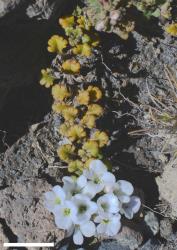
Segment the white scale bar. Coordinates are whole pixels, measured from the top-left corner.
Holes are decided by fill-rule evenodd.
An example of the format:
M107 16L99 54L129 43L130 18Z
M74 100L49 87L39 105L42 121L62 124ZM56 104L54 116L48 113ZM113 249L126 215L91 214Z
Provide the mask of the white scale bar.
M4 247L54 247L54 243L4 243Z

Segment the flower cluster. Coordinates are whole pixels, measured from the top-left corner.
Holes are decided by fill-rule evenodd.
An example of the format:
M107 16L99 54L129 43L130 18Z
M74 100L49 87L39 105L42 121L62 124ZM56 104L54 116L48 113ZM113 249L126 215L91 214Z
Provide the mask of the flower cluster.
M99 40L98 35L94 32L90 22L88 20L82 13L81 9L77 8L73 15L64 17L59 19L59 25L63 28L65 32L65 36L61 36L57 34L51 37L48 42L48 48L47 48L50 53L56 53L57 63L55 60L55 67L61 72L65 74L69 74L74 75L80 73L81 66L79 61L77 60L76 56L86 57L90 57L92 54L93 48L99 44ZM42 77L40 84L48 88L53 85L56 79L58 78L56 74L54 69L46 69L41 71Z
M54 112L62 116L64 121L60 126L58 130L64 142L59 148L57 152L60 159L68 164L68 172L74 172L77 174L81 174L85 166L87 167L90 161L96 158L102 159L101 147L102 148L107 145L109 141L109 138L106 132L96 129L96 120L103 115L104 110L100 104L98 104L102 97L102 91L98 87L90 85L86 89L82 89L74 93L74 96L70 88L63 84L57 84L52 87L52 94L54 99L54 103L52 107Z
M101 160L92 160L88 169L84 170L82 175L78 178L65 176L63 179L64 187L57 186L53 187L52 191L45 193L45 207L54 214L56 226L60 229L66 230L68 236L73 235L73 240L75 244L79 245L83 244L84 237L91 237L96 235L107 236L113 236L117 234L121 227L121 215L124 215L128 219L132 219L135 213L137 213L140 208L141 203L139 198L133 195L134 189L131 183L124 180L116 181L115 177L112 173L108 172L106 167Z

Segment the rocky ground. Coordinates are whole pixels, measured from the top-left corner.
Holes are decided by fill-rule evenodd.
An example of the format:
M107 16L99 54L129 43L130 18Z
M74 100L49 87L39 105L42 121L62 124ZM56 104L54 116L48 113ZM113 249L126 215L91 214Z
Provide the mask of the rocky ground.
M177 63L177 45L176 40L160 32L159 34L150 34L140 27L138 31L133 33L127 41L123 42L114 35L101 34L103 43L102 48L99 52L99 59L93 67L85 77L85 81L99 81L105 91L105 106L107 110L107 114L100 123L112 133L111 144L106 156L113 162L113 170L118 177L127 179L133 183L142 200L142 210L131 223L124 221L121 232L113 239L100 239L89 246L89 241L80 249L121 250L175 250L177 243L177 197L176 193L177 185L177 161L175 157L177 135L175 124L159 118L159 114L176 114L177 108L176 102L177 90L176 73ZM57 160L56 149L60 139L56 129L61 121L50 112L51 101L48 91L41 88L38 83L40 75L40 69L48 65L51 59L46 51L46 44L48 39L57 29L57 17L67 11L62 1L51 1L39 0L33 1L13 0L0 0L0 29L1 33L0 48L0 129L1 139L0 146L1 150L0 159L0 246L5 242L56 242L56 249L75 249L69 240L63 240L65 234L56 228L51 214L43 208L43 193L60 181L66 170L62 163Z

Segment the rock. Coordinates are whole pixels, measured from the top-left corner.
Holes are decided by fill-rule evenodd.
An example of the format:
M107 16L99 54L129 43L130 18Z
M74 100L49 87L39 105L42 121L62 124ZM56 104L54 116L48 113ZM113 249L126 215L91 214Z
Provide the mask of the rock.
M121 230L117 235L116 237L113 237L118 241L116 242L124 247L128 247L131 249L129 250L134 250L138 248L142 243L143 241L143 237L141 233L141 232L136 231L136 230L131 228L127 226L123 226Z
M163 167L161 159L156 157L155 156L152 152L160 151L161 147L163 141L162 138L152 138L148 136L143 136L142 138L137 141L136 146L137 147L131 146L128 151L129 153L133 153L135 157L137 165L141 167L141 166L145 166L148 171L151 172L156 172L158 173L163 171Z
M55 126L58 127L60 122L57 119L56 123L59 124L54 126L55 122L50 116L45 119L49 119L49 120L38 125L38 127L34 132L34 126L30 130L28 134L23 137L18 141L12 147L7 150L0 161L0 181L3 185L1 188L8 186L13 185L14 181L18 181L23 182L31 179L32 178L44 178L48 179L53 183L59 182L61 179L62 173L61 169L62 165L60 162L55 162L56 154L56 150L58 147L58 143L60 139L57 130L55 132Z
M163 199L168 202L171 208L171 212L170 214L171 218L176 218L177 216L177 191L176 193L177 187L177 167L166 166L162 175L160 176L162 177L157 177L156 180L158 187L161 200L162 199Z
M67 11L67 13L71 11L73 7L76 3L74 0L35 0L31 1L27 1L28 5L26 9L26 15L30 18L34 18L38 20L47 20L53 18L57 21L57 19ZM68 6L68 2L69 4L69 9Z
M61 162L56 161L56 151L60 138L55 130L54 126L55 120L52 118L38 125L33 126L28 133L24 136L10 148L0 158L0 186L1 190L0 199L0 217L4 219L11 230L18 237L19 241L44 241L61 240L64 236L63 232L57 229L53 222L53 216L44 209L42 202L42 194L50 189L53 184L59 183L65 171ZM130 47L125 54L120 50L120 54L115 56L114 60L111 61L114 66L113 74L102 62L102 67L97 71L93 63L93 70L89 72L89 82L102 82L101 75L103 70L106 76L104 80L108 100L112 109L110 111L112 114L113 109L120 114L120 119L114 119L114 127L110 126L111 117L103 122L111 132L116 128L119 132L115 138L116 143L113 145L114 151L108 150L112 158L112 151L117 157L114 164L120 164L120 169L129 176L131 175L126 166L135 166L133 177L138 183L138 180L136 169L137 165L146 166L149 172L163 172L162 162L164 163L163 156L158 161L159 155L156 153L161 150L162 141L154 137L143 136L144 143L137 144L137 153L134 153L137 163L136 165L132 162L127 154L123 154L123 150L131 145L135 145L134 141L127 136L128 131L131 131L128 126L128 122L123 119L125 112L129 113L130 109L127 104L127 97L136 102L141 95L147 102L144 82L147 80L140 69L143 67L149 74L150 87L154 91L158 83L154 80L160 76L164 77L163 69L162 65L168 61L159 59L159 54L154 53L154 44L150 43L137 34L136 37L126 43L126 47L129 43ZM43 21L39 22L38 19L49 19L54 11L58 10L53 5L54 1L36 0L28 2L28 6L20 16L14 20L10 18L0 24L1 38L0 45L0 95L0 100L6 100L7 93L12 89L19 88L20 93L20 86L29 86L38 82L41 68L47 65L48 57L46 50L47 41L50 35L53 34L53 23ZM139 248L143 241L143 233L127 226L123 226L121 232L117 236L114 241L108 241L102 242L100 247L105 247L102 249L114 249L131 250ZM146 218L146 222L153 234L157 234L158 230L158 224L151 213ZM148 198L150 192L157 201L152 185L152 181L148 182L144 169L141 172L142 182L146 182L150 191L145 193L145 197ZM127 88L128 85L124 84L124 88L125 98L119 96L119 92L122 80L116 79L122 76L129 85L139 86L136 88ZM153 249L154 245L153 241L147 241L145 249ZM171 65L175 65L174 53L169 53L168 58L170 58ZM163 55L165 58L170 50L168 46ZM35 19L22 18L24 13ZM120 69L121 74L114 74L116 68ZM112 51L106 63L109 63L110 57L113 57L114 51ZM10 114L6 113L9 117L10 122L14 125ZM163 194L163 188L160 193L164 199L168 198ZM141 89L139 97L137 99L138 88ZM138 126L134 120L132 123L133 127ZM176 190L176 184L171 186ZM126 72L129 65L130 72ZM11 2L16 2L7 0L6 3ZM130 45L132 40L134 45ZM115 80L111 82L111 77ZM151 180L155 180L153 175ZM63 3L61 0L56 2ZM108 57L106 53L104 57ZM19 99L15 96L15 100ZM134 57L132 61L132 54ZM111 101L115 99L114 103Z
M54 1L42 0L36 0L35 2L31 4L27 7L26 14L31 18L35 17L39 20L41 19L45 20L44 19L48 20L52 14L53 8L54 10L55 5ZM58 1L60 2L63 0Z
M101 242L100 247L99 245L98 250L129 250L131 249L127 246L123 246L116 241L112 240L114 241L105 241Z
M51 189L51 185L44 180L35 179L31 178L30 181L19 182L15 182L10 186L1 191L0 196L0 217L4 219L11 230L14 234L18 236L18 242L52 242L56 240L61 241L64 237L64 232L58 229L54 223L53 216L44 208L43 201L43 193Z
M0 177L1 181L0 204L0 218L3 219L14 235L18 237L18 242L40 242L61 241L64 237L64 232L56 227L53 216L44 208L43 201L43 196L44 192L49 191L53 185L59 182L63 174L60 167L61 163L55 163L55 157L57 145L59 138L54 128L54 121L49 115L48 122L44 120L44 123L33 126L32 127L27 135L23 137L3 154L0 156ZM57 124L60 122L56 119Z
M168 240L169 236L172 234L173 230L171 221L167 218L165 218L161 220L160 223L160 233L161 237L162 237Z
M9 243L9 240L5 234L3 228L2 224L0 222L0 244L2 247L4 243Z
M149 228L153 235L156 235L159 231L159 223L157 218L153 212L149 211L148 211L145 216L144 219L146 223L146 224Z
M157 108L159 111L159 107L153 101L153 97L158 96L158 98L164 105L161 112L165 112L164 107L174 106L174 110L169 112L176 113L176 104L172 105L167 102L171 99L171 95L175 90L170 91L170 82L166 80L166 64L170 73L175 76L177 62L176 53L176 40L172 37L168 39L166 35L165 38L148 38L136 32L132 32L135 39L138 52L133 54L130 63L130 70L134 75L134 77L130 77L130 82L138 86L138 102L134 102L138 104L136 109L134 104L133 106L132 113L135 119L143 131L142 134L143 136L137 140L136 146L133 145L130 150L134 155L138 166L144 168L148 171L154 173L162 173L164 168L167 163L169 157L173 158L177 146L172 146L170 142L172 137L176 142L177 138L174 132L173 136L169 133L168 128L164 129L163 125L159 122L158 127L153 121L150 110ZM132 71L134 64L139 69L142 69L135 74ZM163 152L171 152L170 155ZM154 112L153 117L157 117ZM163 149L164 145L166 146L164 151Z
M143 246L138 249L141 250L162 250L163 249L163 245L159 243L160 242L155 239L151 239L147 241Z
M43 20L47 19L48 20L56 10L57 9L60 7L60 11L58 13L59 16L62 13L63 7L66 3L68 1L64 0L0 0L0 18L5 16L8 13L12 11L18 7L22 7L20 12L22 15L26 14L27 16L31 18L35 17L39 20Z
M22 0L0 0L0 17L2 17L12 10L16 7L21 3L24 1Z
M165 250L176 250L177 242L177 233L173 233L175 234L171 234L166 243L164 248L162 249Z

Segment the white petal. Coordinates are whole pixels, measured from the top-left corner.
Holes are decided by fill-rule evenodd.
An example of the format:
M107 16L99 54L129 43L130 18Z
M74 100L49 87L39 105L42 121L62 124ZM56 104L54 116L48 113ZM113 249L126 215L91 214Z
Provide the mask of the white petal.
M91 180L94 176L94 171L93 171L90 169L85 169L83 172L83 174L87 179Z
M124 180L120 180L116 183L118 183L119 187L123 193L130 196L134 191L133 185L129 182Z
M72 177L68 176L64 176L62 179L63 183L68 183L72 184L75 183L74 179Z
M52 190L53 190L53 191L56 195L56 196L60 198L61 202L62 201L64 200L66 196L64 191L62 187L61 189L61 187L57 185L58 186L54 186Z
M70 199L72 195L72 194L76 188L76 184L75 180L72 180L74 179L68 176L64 176L66 177L62 177L64 178L62 179L64 184L63 186L63 190L64 190L66 194L68 199Z
M51 204L47 202L44 202L44 206L49 212L53 212L54 208L53 202L52 204Z
M139 211L141 204L141 202L139 198L135 196L132 196L130 201L129 206L132 208L133 212L133 213L137 213Z
M104 235L107 229L107 225L105 224L100 223L97 227L97 233L100 234Z
M106 171L107 173L107 168L102 161L98 160L93 160L92 162L91 160L90 166L89 164L90 169L94 171L94 173L96 173L98 175L103 175Z
M80 201L85 201L86 202L90 201L90 198L84 194L76 194L73 199L76 203L77 200L80 204Z
M82 233L85 237L90 237L94 236L96 229L95 224L91 221L89 221L85 223L80 226L80 229Z
M74 224L79 225L81 225L85 223L90 220L91 217L90 214L84 213L83 215L79 215L74 218L73 220Z
M69 230L72 226L73 222L72 224L72 221L70 217L63 216L61 215L59 216L55 216L55 222L58 228L65 230Z
M105 187L104 188L104 192L107 193L113 193L114 189L114 187L115 183L106 183Z
M66 218L63 218L63 220L60 220L60 225L62 225L62 229L67 230L68 230L72 227L73 223L71 219L72 218L67 217L69 218L64 217Z
M83 236L80 230L79 229L75 229L74 235L73 236L73 240L76 245L82 245L84 240Z
M101 184L95 184L95 190L97 193L101 193L99 192L103 191L104 187L104 183L99 183Z
M66 237L70 237L73 233L75 228L74 224L72 224L70 228L67 229Z
M102 221L102 217L99 215L95 217L94 220L95 223L100 223Z
M121 223L118 215L118 218L117 216L113 216L112 219L107 228L107 232L106 232L108 236L115 236L119 231L121 227Z
M78 187L81 188L85 187L87 183L87 179L84 175L80 175L82 176L78 177L77 182Z
M44 201L44 206L49 212L53 212L54 206L54 205L55 204Z
M48 193L47 191L44 195L46 200L51 200L51 201L55 199L55 195L54 192L50 191Z
M98 207L96 203L91 201L89 203L89 213L91 213L91 215L95 214L97 211Z
M81 194L78 194L74 196L72 200L77 208L77 212L75 216L74 218L73 216L73 220L75 224L80 224L85 222L86 221L90 220L90 218L93 213L94 206L94 202L91 202L89 197L85 195ZM84 211L83 209L81 213L80 209L81 207L84 207Z
M72 219L75 218L75 217L77 213L77 208L74 203L73 201L65 201L65 206L71 210L71 215L70 215Z
M55 194L54 193L50 191L51 192L46 192L44 195L44 206L48 211L52 212L55 206L54 202L55 200Z
M111 187L115 182L116 181L115 176L111 173L109 172L105 172L107 173L104 173L102 177L101 178L101 179L105 185L106 186L107 185Z
M133 217L133 210L131 208L128 208L124 209L124 214L127 219L132 219Z
M55 206L54 207L53 212L55 216L58 216L60 214L61 210L60 211L61 205L57 205Z
M109 201L110 206L109 211L111 213L116 213L120 210L119 207L119 203L118 199L115 195L111 194L110 194L108 199Z
M124 195L119 195L117 196L119 200L123 203L129 203L130 201L130 196Z
M87 182L86 186L83 188L82 193L86 195L92 199L96 194L97 193L97 189L96 188L97 184L92 183L94 182L88 181L90 182ZM102 189L104 186L105 185L102 185Z
M119 220L120 222L121 219L121 215L119 213L115 215L118 221Z
M114 194L110 193L111 194L106 194L102 196L99 198L98 198L97 202L99 209L100 212L113 213L117 213L119 210L119 203L118 199Z
M116 182L113 187L113 192L116 196L121 195L122 195L122 192L118 183Z
M71 220L76 216L77 210L77 209L75 205L72 201L65 201L63 205L59 205L55 206L54 210L53 211L54 215L57 217L63 217L68 218L69 216ZM70 209L70 213L67 215L64 214L65 209Z
M129 219L132 219L135 212L136 214L140 208L141 204L141 202L139 198L135 196L133 196L130 198L130 202L128 203L123 203L122 206L121 212L126 215L124 216Z

